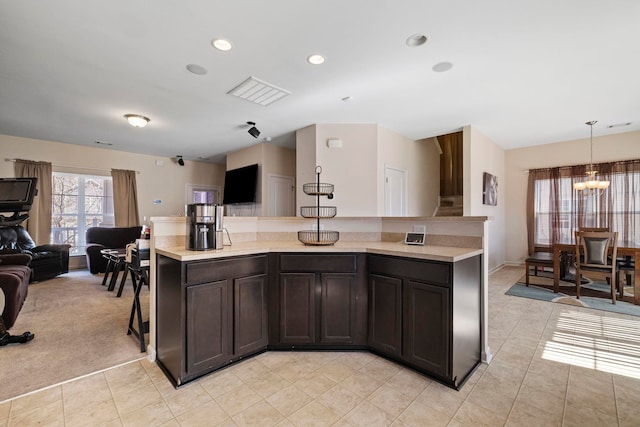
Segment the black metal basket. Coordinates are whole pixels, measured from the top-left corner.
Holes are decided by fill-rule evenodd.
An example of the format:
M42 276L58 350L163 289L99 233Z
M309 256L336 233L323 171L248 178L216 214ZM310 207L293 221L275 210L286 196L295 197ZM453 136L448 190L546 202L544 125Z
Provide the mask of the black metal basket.
M337 210L336 206L301 206L301 216L305 218L332 218L336 216Z
M323 230L305 230L301 231L298 231L298 240L306 245L332 245L336 243L339 239L339 232L335 231Z
M303 185L303 190L305 194L310 195L328 195L334 193L334 185L326 183L308 183Z

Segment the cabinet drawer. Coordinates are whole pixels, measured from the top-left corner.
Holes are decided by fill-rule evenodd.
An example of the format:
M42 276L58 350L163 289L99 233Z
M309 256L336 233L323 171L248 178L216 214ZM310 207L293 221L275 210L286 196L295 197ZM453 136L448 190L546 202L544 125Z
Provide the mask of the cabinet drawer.
M267 259L265 255L248 257L206 261L190 263L186 265L186 281L187 285L223 280L234 277L253 276L251 275L265 274L267 270Z
M284 254L280 256L280 271L285 272L327 272L354 273L356 270L356 256L343 254L329 255L324 254L310 255L288 254Z
M433 261L428 261L380 256L374 255L370 255L368 259L368 270L370 274L379 274L394 277L399 277L417 280L434 284L445 285L450 285L452 280L450 264Z

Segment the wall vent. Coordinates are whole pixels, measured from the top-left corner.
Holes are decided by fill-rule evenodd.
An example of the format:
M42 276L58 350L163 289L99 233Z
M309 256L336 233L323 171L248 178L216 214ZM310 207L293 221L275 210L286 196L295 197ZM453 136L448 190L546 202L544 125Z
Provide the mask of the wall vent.
M263 81L254 77L250 77L228 92L228 94L232 95L263 106L267 106L283 98L292 93L288 91Z

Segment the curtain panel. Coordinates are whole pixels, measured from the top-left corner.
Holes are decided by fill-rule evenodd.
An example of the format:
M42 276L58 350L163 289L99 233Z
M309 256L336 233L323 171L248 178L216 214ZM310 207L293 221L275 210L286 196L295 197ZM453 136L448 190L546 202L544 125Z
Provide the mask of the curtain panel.
M573 242L573 233L581 227L605 227L618 232L619 245L632 242L640 242L640 231L637 226L640 221L640 160L634 160L594 164L598 179L610 181L610 187L602 193L591 194L574 190L573 183L586 181L586 173L589 165L581 165L529 170L527 200L527 230L529 255L533 253L536 247L551 247L555 242Z
M37 188L38 192L34 199L30 212L30 216L26 223L25 228L31 237L37 245L49 244L51 239L52 207L52 164L48 162L33 161L20 159L16 159L14 167L15 177L20 178L33 177L37 178Z
M140 225L137 195L136 171L115 169L112 169L111 173L113 181L113 189L114 217L116 227L127 227Z

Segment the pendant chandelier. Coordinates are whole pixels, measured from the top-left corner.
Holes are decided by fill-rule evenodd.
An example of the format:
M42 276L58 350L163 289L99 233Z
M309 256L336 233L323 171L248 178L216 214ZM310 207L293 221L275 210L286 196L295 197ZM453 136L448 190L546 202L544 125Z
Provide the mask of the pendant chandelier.
M594 192L597 190L603 191L609 187L610 182L606 180L599 181L596 176L597 172L593 166L593 125L597 123L597 121L590 121L585 123L590 126L590 163L587 171L586 172L587 177L586 181L574 183L574 188L575 190L588 192L589 194Z

